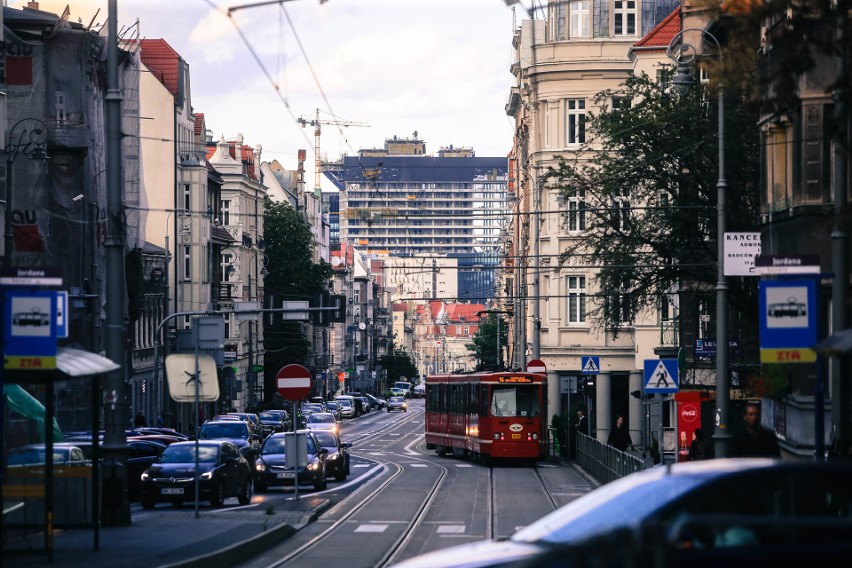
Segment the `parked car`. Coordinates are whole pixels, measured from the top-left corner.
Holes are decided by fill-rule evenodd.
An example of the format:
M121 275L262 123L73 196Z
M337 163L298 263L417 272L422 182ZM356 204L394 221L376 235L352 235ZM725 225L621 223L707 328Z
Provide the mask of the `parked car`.
M307 417L306 424L306 428L313 430L329 430L335 433L339 433L339 426L337 421L332 413L324 412L320 413L314 413Z
M226 498L235 496L242 505L250 504L253 491L253 478L250 465L233 443L220 440L198 442L199 458L199 500L209 501L213 507L221 507ZM195 457L196 441L174 443L167 447L157 461L140 476L140 500L144 509L151 509L159 502L165 501L178 505L189 499L194 499L195 481Z
M315 430L314 434L321 447L327 450L326 462L327 466L327 475L334 478L338 481L344 481L350 472L350 458L349 449L352 444L348 442L342 442L337 434L329 430Z
M200 429L199 440L226 440L237 446L242 456L246 458L250 464L254 464L260 444L262 438L260 434L254 433L246 420L218 420L205 422Z
M295 485L297 472L299 484L313 484L315 491L325 490L327 472L326 459L328 451L321 446L314 433L309 430L299 430L298 434L306 436L306 461L304 467L287 467L286 437L293 435L286 433L274 433L266 439L261 449L255 468L255 487L257 491L261 492L274 485Z
M25 466L42 465L46 463L46 444L32 444L17 448L10 449L6 461L7 466ZM88 461L82 448L75 443L64 443L58 442L53 445L52 453L54 465L86 465Z
M175 442L165 443L158 440L148 439L138 438L128 438L127 443L128 448L127 465L128 493L130 500L136 500L141 497L140 484L141 475L156 462L162 454L171 443L177 443L178 439L174 438ZM159 438L157 435L152 438Z
M366 397L370 404L371 408L376 410L380 410L385 407L386 403L384 400L370 394L363 395Z
M359 405L362 413L365 414L370 412L372 405L368 398L365 396L355 396L356 405Z
M624 565L626 559L639 566L661 563L676 566L772 565L764 561L771 556L778 565L790 565L781 560L849 557L852 547L852 462L793 462L765 459L719 459L651 468L616 480L576 499L515 533L509 540L475 542L430 553L399 563L400 568Z
M356 415L356 408L355 403L352 397L347 395L339 395L334 398L341 406L341 416L345 418L354 418Z
M400 411L407 412L407 403L404 397L399 396L389 397L387 404L387 412L396 411Z

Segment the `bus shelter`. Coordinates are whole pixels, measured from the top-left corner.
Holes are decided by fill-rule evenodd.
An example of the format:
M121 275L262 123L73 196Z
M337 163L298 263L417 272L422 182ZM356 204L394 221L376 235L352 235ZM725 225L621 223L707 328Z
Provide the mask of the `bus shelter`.
M53 561L53 535L55 529L78 528L93 528L93 548L99 550L101 482L100 435L101 393L100 376L119 368L118 364L97 354L73 348L58 348L55 371L22 371L6 370L3 375L2 464L0 468L3 513L2 520L2 543L4 555L46 554Z

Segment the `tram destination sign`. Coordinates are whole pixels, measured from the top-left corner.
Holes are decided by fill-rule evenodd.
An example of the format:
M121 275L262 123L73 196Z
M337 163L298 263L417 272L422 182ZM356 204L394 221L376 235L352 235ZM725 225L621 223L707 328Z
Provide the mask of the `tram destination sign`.
M504 376L498 376L497 381L499 383L532 383L533 379L531 377L515 375Z

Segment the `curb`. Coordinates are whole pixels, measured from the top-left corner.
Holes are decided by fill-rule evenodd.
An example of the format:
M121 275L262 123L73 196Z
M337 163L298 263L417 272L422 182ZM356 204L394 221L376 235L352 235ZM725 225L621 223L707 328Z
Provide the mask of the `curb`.
M326 500L311 513L301 517L299 526L295 527L291 524L285 523L264 532L255 537L209 553L173 563L162 565L158 568L227 568L244 563L248 559L289 538L301 528L314 521L331 506L331 500Z

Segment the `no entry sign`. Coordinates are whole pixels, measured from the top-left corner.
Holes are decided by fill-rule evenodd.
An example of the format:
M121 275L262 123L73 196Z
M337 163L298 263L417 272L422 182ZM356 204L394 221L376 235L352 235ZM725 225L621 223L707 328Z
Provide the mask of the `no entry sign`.
M532 359L527 364L527 372L534 373L542 374L546 373L546 366L544 362L537 359Z
M280 369L276 376L276 387L278 392L285 400L292 401L298 401L307 397L311 391L311 373L306 367L296 364L291 364L285 366Z

